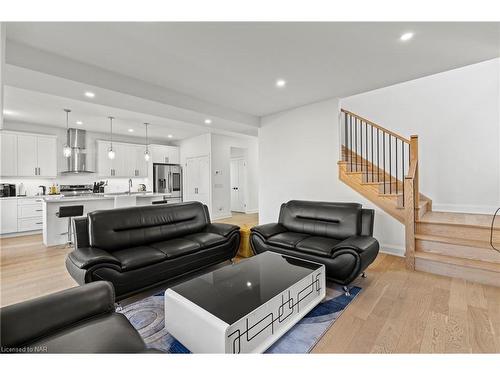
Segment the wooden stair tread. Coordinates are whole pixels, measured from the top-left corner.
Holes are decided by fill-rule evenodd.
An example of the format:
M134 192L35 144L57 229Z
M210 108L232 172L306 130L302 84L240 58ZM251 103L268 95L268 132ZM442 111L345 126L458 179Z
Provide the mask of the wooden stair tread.
M485 228L490 229L493 215L479 214L457 213L433 211L427 213L417 222L428 224L433 224L452 225ZM495 231L500 229L500 216L498 216L495 221Z
M436 262L478 269L494 272L500 273L500 263L494 263L485 261L454 257L452 256L443 255L432 253L420 251L415 251L415 258L423 259Z
M420 234L416 233L414 237L418 240L421 240L437 242L446 243L457 245L487 249L491 249L491 251L496 251L491 248L489 241L484 241L451 237L439 236L424 234ZM500 249L500 244L496 247Z

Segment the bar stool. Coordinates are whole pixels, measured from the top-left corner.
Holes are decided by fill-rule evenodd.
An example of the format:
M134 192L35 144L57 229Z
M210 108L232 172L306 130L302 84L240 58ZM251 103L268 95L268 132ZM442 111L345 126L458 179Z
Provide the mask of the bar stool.
M68 239L66 245L70 247L73 243L72 238L72 225L71 219L74 217L82 216L84 207L83 205L76 205L72 206L63 206L59 207L59 211L56 214L57 217L62 218L68 217L68 231L60 234L68 234Z

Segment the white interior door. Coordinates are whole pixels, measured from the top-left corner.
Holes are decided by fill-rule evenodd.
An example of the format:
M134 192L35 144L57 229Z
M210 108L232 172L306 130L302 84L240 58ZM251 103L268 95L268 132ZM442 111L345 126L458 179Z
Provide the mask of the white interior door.
M231 211L241 212L245 212L246 208L245 197L245 172L246 164L244 159L233 159L230 161L231 201Z
M185 187L184 191L185 201L199 201L209 206L210 200L210 168L208 155L200 157L190 158L186 159L185 178Z

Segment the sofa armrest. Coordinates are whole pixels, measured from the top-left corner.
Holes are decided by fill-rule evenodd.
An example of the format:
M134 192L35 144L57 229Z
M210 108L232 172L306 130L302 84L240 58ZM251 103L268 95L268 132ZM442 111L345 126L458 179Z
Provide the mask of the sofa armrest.
M206 232L218 234L222 236L227 237L231 234L236 231L239 231L240 227L235 225L228 224L222 223L211 223L206 226L205 231Z
M97 264L104 263L109 263L116 264L121 266L121 262L115 257L106 251L99 248L93 247L85 247L83 248L77 248L69 254L68 253L68 258L79 268L83 269L87 269L92 266Z
M260 235L265 239L278 234L283 233L288 231L284 226L278 223L268 223L270 224L265 224L257 226L251 228L251 231L256 233Z
M344 249L351 249L356 251L359 253L370 250L375 247L377 252L379 248L379 242L374 238L370 236L353 236L346 239L335 246L332 252L332 254L339 250Z
M109 313L115 311L114 302L115 296L112 284L104 281L98 281L16 304L7 306L0 309L1 343L3 347L12 348L17 348L25 346L38 339L61 330L66 327L88 318L102 314Z

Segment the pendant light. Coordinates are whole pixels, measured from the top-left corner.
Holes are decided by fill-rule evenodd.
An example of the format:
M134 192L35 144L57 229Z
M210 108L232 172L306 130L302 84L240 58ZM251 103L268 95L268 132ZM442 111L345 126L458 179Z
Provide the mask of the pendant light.
M150 159L150 153L148 147L148 126L151 124L147 123L144 123L145 127L146 135L146 148L144 153L144 157L147 163Z
M115 158L115 152L113 149L113 121L114 117L110 116L108 117L110 120L110 147L108 150L108 158L112 160Z
M71 111L70 109L64 109L64 110L66 113L66 134L67 136L65 145L63 147L63 154L65 158L69 158L71 155L71 148L68 144L68 136L69 126L68 124L69 120L68 118Z

